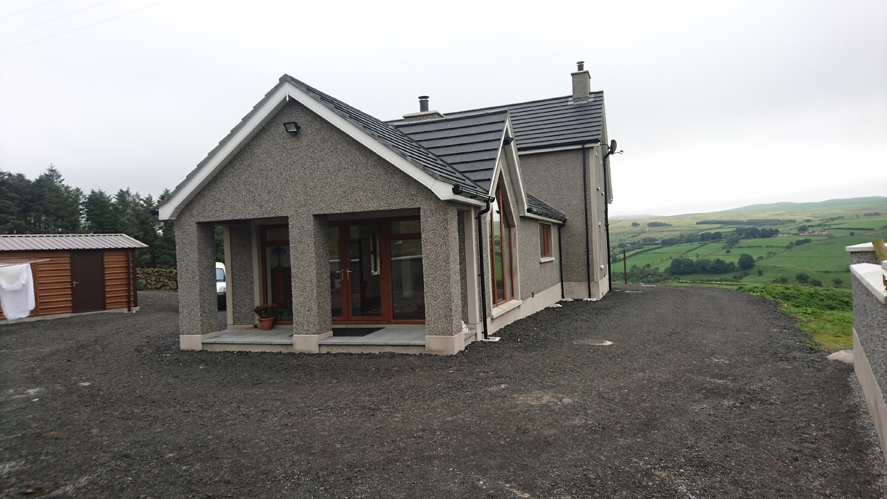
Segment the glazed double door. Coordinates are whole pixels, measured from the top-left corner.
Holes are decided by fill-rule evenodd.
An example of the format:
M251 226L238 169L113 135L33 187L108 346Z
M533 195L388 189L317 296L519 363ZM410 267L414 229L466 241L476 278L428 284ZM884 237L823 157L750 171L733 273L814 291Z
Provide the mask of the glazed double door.
M368 222L351 222L331 223L328 230L329 272L331 296L331 314L334 323L424 323L424 285L420 235L399 233L404 224L397 221L383 220Z

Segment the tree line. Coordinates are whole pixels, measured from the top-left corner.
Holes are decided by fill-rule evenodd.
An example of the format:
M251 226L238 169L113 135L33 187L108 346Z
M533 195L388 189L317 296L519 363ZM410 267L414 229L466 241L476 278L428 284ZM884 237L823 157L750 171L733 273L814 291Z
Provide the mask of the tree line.
M711 224L720 225L782 225L797 222L793 219L759 219L737 220L705 220L696 222L697 225Z
M173 221L160 221L152 212L169 194L168 188L155 200L151 195L143 196L126 188L112 195L100 190L91 190L87 196L79 189L67 185L58 169L51 165L33 181L19 173L13 173L0 170L0 234L95 234L124 233L146 244L150 248L136 251L136 265L141 268L167 267L173 269L176 265L174 227Z

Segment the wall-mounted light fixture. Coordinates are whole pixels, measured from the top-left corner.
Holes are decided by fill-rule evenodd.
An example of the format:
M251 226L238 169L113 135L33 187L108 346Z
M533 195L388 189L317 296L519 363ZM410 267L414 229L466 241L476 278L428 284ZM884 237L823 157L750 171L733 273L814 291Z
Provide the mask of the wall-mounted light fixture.
M287 133L291 135L296 135L301 129L301 127L295 122L287 122L283 124Z

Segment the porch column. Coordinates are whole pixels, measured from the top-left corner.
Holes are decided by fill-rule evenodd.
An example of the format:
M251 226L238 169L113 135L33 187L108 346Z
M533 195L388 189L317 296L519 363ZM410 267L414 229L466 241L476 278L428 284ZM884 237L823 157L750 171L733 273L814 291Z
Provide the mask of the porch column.
M180 219L175 223L179 305L179 326L182 350L201 350L201 336L220 330L217 307L217 296L215 288L215 253L214 226L210 223L196 223Z
M226 266L228 286L227 292L229 325L252 325L255 321L253 310L255 306L254 289L255 280L252 249L252 230L249 222L242 222L237 224L226 227Z
M447 203L440 203L429 209L422 209L421 216L424 284L426 312L426 352L447 355L454 354L464 349L464 338L461 331L462 294L460 278L458 220L459 214L454 205Z
M477 230L475 217L477 209L463 212L465 267L466 293L468 304L468 326L474 328L478 334L482 328L481 320L478 275Z
M300 214L289 218L289 232L292 280L293 312L293 350L297 352L319 353L319 341L332 336L331 305L327 243L327 223L325 217Z

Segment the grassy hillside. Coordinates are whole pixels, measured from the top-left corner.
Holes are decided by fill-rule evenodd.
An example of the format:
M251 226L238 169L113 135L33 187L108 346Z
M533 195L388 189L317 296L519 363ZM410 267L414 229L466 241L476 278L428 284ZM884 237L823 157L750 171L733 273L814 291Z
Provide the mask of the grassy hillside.
M662 217L611 220L610 229L613 281L620 282L624 279L623 268L629 269L629 282L700 281L740 282L749 284L779 282L786 284L807 284L820 282L825 287L849 288L850 283L848 246L887 236L887 197L831 200L817 203L778 203L749 206L726 211ZM741 254L749 254L754 260L754 267L744 271L737 268L727 272L685 273L673 276L668 272L674 259L721 261L738 266ZM756 237L757 232L765 229L769 232L791 233L789 236ZM801 230L814 231L817 235L798 235ZM745 234L737 236L737 229ZM623 251L627 258L622 262Z

